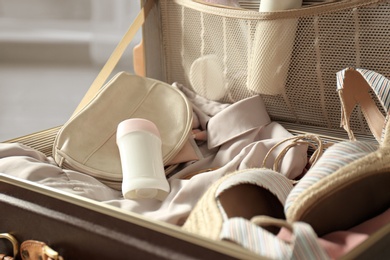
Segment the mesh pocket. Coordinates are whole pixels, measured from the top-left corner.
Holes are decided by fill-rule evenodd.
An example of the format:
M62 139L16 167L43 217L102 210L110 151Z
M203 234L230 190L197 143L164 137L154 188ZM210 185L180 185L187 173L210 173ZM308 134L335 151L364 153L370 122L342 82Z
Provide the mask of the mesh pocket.
M210 99L232 103L247 97L259 94L263 97L268 112L273 120L327 128L340 129L340 104L336 89L336 72L348 67L357 67L372 70L390 77L390 64L388 60L390 52L389 38L390 24L390 4L385 1L343 1L332 4L303 8L299 10L269 14L246 10L227 9L204 5L187 0L160 0L164 60L168 83L179 82ZM369 134L369 130L360 111L356 110L351 117L351 125L355 133Z

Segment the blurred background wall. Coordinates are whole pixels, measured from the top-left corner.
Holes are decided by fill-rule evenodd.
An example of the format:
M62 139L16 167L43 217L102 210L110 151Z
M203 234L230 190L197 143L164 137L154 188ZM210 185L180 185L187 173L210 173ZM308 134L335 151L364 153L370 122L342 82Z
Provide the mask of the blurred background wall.
M140 1L134 0L0 0L0 142L9 139L63 124L69 117L132 21L138 12ZM132 49L141 39L140 31L117 67L115 72L123 70L132 72Z

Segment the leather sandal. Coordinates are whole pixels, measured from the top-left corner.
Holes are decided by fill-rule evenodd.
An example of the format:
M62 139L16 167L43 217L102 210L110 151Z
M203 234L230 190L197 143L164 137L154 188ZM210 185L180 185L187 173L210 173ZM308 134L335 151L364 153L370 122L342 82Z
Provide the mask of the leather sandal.
M388 97L390 89L389 80L374 72L366 70L349 68L337 73L338 84L337 88L339 92L342 105L342 124L348 133L352 141L340 142L327 149L319 160L306 174L293 189L287 199L285 206L286 217L289 222L302 221L310 224L319 236L338 230L346 230L380 214L390 207L390 194L387 187L390 182L390 125L387 121L390 101ZM379 142L379 146L374 143L356 141L349 123L349 118L356 104L359 104L374 136ZM370 89L375 92L387 115L382 115L369 93Z
M292 181L281 174L268 169L245 169L228 174L221 178L210 186L190 214L182 228L191 232L214 239L219 239L220 234L224 220L234 217L240 217L248 219L258 215L266 215L284 219L283 206L288 194L293 186Z
M299 259L303 256L312 256L316 259L328 259L327 255L317 242L317 236L307 223L286 223L283 211L283 206L286 199L293 186L293 182L281 174L272 170L263 168L236 171L226 175L213 184L200 199L182 228L187 231L216 240L223 240L233 242L256 254L275 259ZM286 241L279 239L276 235L282 227L287 228L293 235L292 241Z

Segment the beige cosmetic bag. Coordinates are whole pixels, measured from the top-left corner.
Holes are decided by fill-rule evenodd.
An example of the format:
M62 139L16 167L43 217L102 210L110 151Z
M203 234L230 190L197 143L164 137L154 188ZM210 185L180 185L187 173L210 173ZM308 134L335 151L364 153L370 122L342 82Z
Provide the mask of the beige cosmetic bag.
M163 161L166 167L175 163L197 159L196 155L190 144L189 136L192 125L192 107L182 92L168 84L154 79L142 77L124 72L120 72L102 86L105 81L114 68L126 48L132 39L135 32L144 23L141 16L132 26L119 44L72 116L60 129L55 139L53 147L53 156L58 165L65 168L72 169L91 175L109 186L117 189L121 189L122 175L120 157L116 141L116 132L118 124L122 121L131 118L141 118L149 120L156 124L161 136ZM151 3L143 9L150 9ZM144 16L143 11L139 15Z
M122 172L120 158L116 140L116 131L119 123L129 118L143 118L154 122L158 128L162 139L162 146L163 162L167 165L179 152L187 141L192 125L192 109L186 98L179 90L168 84L155 80L122 72L112 78L84 108L65 123L58 133L54 143L53 151L54 159L59 165L86 173L97 178L111 187L119 189L122 179Z

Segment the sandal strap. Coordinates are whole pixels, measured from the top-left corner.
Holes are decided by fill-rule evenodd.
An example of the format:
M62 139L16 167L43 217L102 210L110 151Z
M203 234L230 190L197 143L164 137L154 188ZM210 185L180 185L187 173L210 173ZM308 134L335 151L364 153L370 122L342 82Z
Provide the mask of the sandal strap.
M225 222L224 222L220 238L234 242L247 249L257 254L274 259L329 259L329 257L324 250L318 243L318 238L309 224L301 222L297 222L290 224L283 220L272 221L266 220L265 225L273 224L275 226L279 227L292 226L292 241L285 241L272 233L248 220L243 218L232 218Z
M265 168L256 168L252 169L248 169L237 172L240 174L231 174L230 177L220 184L215 193L215 195L217 198L220 194L234 186L245 184L250 184L258 186L263 188L267 190L275 196L280 202L284 206L286 200L288 195L291 191L293 187L293 181L289 179L282 174Z
M282 145L287 142L291 142L286 146L285 146L275 159L272 169L276 172L280 172L280 165L283 159L289 150L294 147L300 145L306 145L312 148L314 151L312 155L309 160L309 165L314 165L319 159L322 155L325 149L334 144L330 142L326 143L322 140L321 140L320 136L311 134L304 134L306 135L291 136L293 137L286 138L276 144L268 151L263 160L261 168L266 168L266 163L270 156L274 151L278 147Z
M373 135L379 143L383 142L384 133L387 120L380 110L370 94L371 89L376 95L387 115L388 114L390 105L390 81L383 76L376 72L363 69L347 68L337 73L337 87L342 107L341 124L347 132L351 140L356 140L350 126L350 117L356 105L360 105L361 110Z

